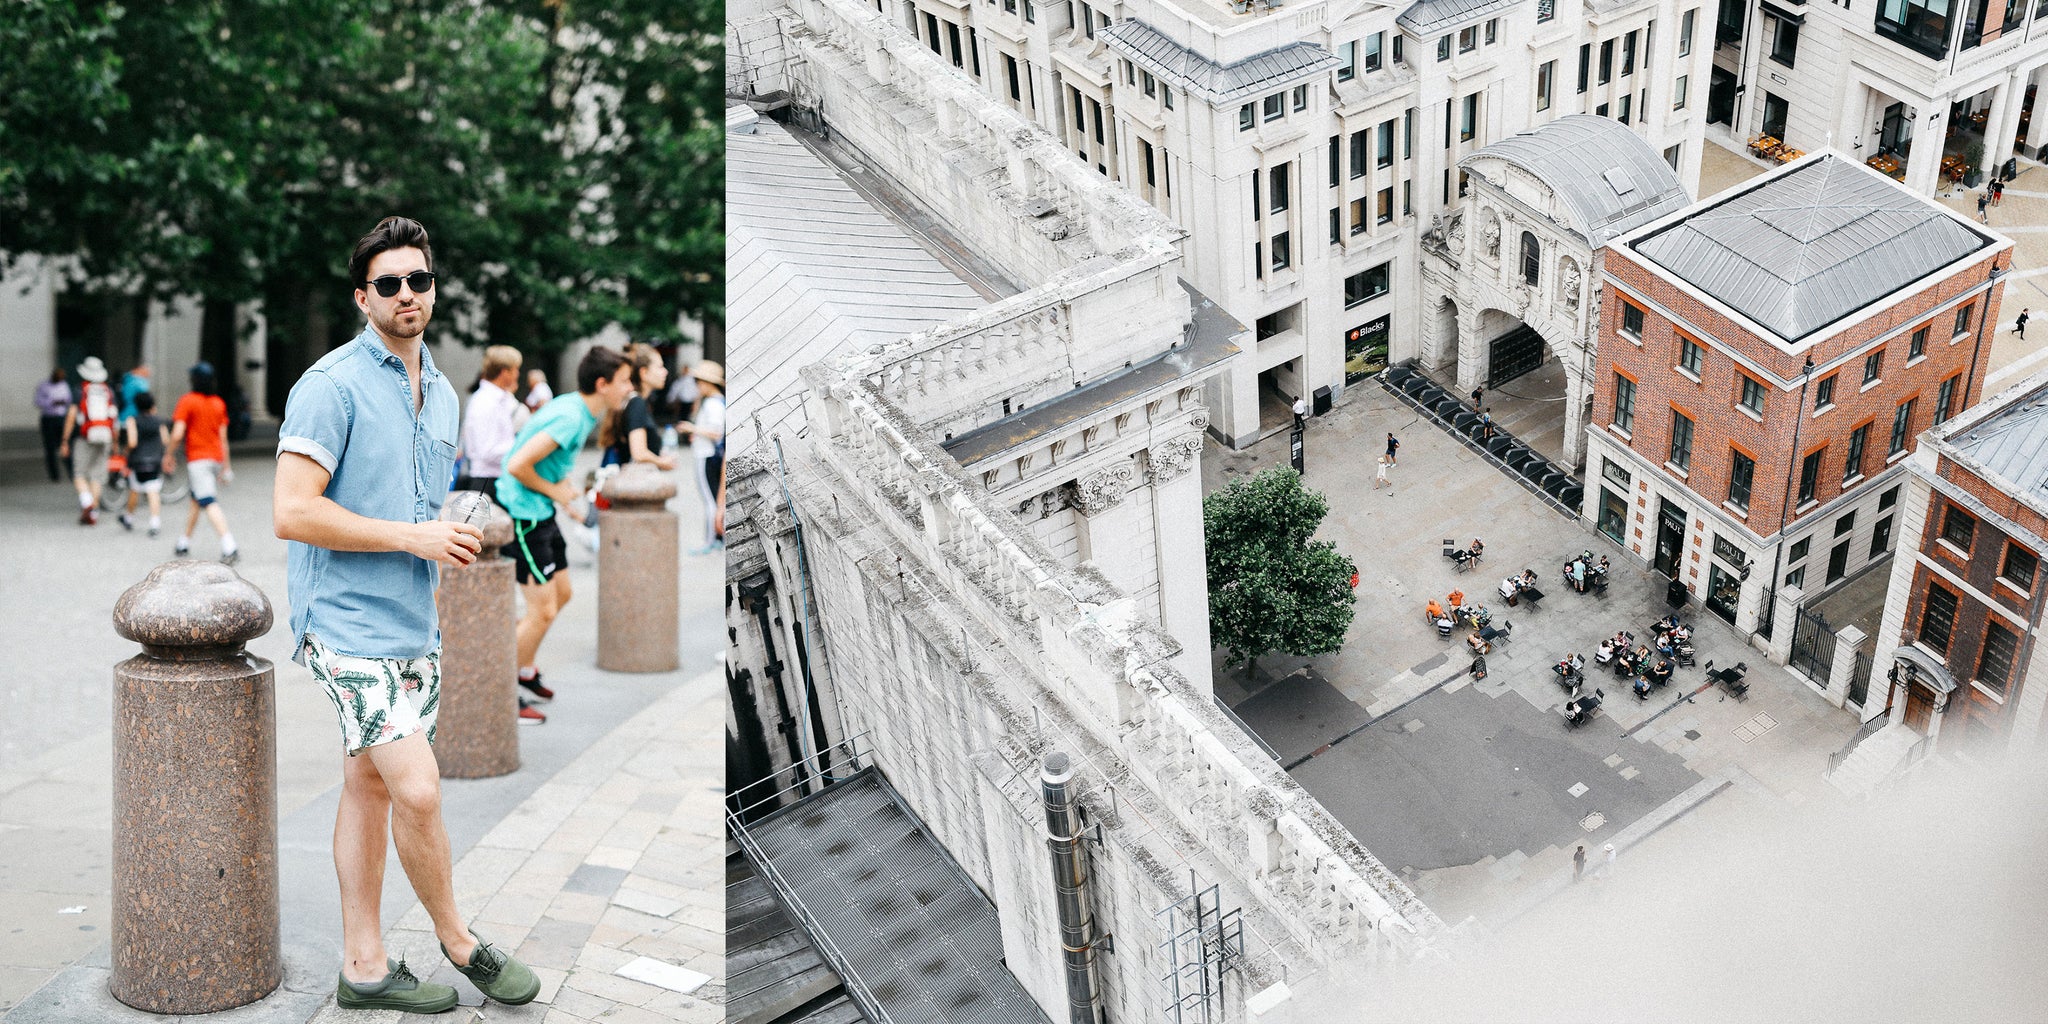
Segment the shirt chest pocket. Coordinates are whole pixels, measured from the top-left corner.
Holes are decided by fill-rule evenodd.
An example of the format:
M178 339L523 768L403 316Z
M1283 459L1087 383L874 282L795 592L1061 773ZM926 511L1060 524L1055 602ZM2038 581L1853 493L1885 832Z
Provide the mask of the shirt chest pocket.
M457 453L457 446L434 438L428 441L428 453L426 481L435 493L444 490L452 484L452 469Z

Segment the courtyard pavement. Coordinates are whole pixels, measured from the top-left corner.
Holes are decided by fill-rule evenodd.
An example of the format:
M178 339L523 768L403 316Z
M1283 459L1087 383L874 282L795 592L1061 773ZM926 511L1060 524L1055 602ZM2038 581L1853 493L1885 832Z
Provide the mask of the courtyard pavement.
M480 931L533 965L545 983L539 1000L525 1008L490 1006L442 960L394 854L387 869L383 916L392 956L404 955L421 976L458 985L464 1004L435 1020L716 1021L723 1015L723 752L714 724L720 716L720 556L686 557L681 570L682 662L678 671L635 675L595 669L598 615L595 558L586 546L570 554L575 591L542 651L541 662L558 694L545 725L520 730L522 768L497 779L443 781L459 902ZM109 516L92 528L79 526L71 488L43 481L39 461L11 460L0 472L0 637L18 668L0 677L0 906L0 1014L10 1024L165 1020L121 1005L108 996L112 794L112 668L137 648L112 632L114 598L170 555L186 506L170 507L163 537L124 532ZM248 648L275 665L279 843L284 985L262 1001L207 1017L231 1022L388 1022L400 1014L336 1010L331 999L339 959L339 911L330 850L341 757L331 708L289 656L283 544L270 531L269 500L274 464L264 443L236 449L236 478L221 497L244 555L235 569L269 596L278 623ZM675 501L685 550L701 529L693 493ZM200 558L217 554L203 524L193 547Z

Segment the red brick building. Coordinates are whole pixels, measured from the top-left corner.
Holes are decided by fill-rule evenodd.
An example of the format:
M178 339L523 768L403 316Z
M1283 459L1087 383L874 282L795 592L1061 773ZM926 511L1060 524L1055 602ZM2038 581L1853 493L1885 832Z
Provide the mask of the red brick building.
M1709 608L1744 630L1769 631L1769 608L1786 585L1817 596L1892 550L1905 461L1919 433L1977 402L2011 243L1847 158L1820 152L1631 232L1605 250L1600 330L1589 429L1585 518L1626 551L1681 581Z
M1945 746L1960 745L1981 751L2036 745L2041 737L2044 704L2048 704L2048 668L2034 656L2043 621L2042 559L2048 552L2048 374L2040 374L1926 434L1907 467L1903 521L1873 667L1890 686L1875 681L1866 719L1887 706L1893 722L1905 725Z

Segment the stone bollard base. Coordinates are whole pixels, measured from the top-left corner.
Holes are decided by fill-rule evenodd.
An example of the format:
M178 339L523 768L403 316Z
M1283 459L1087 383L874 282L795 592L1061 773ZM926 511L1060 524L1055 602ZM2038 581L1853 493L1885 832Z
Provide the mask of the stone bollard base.
M520 768L516 685L517 667L514 565L495 556L458 569L443 569L437 602L443 639L442 676L434 751L444 778L486 778L507 774Z

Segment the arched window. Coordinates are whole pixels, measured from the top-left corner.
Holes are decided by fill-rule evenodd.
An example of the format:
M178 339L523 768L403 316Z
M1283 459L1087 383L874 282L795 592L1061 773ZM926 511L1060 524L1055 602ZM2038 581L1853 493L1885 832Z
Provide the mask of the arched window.
M1531 231L1524 231L1521 235L1521 259L1523 276L1527 284L1533 286L1538 283L1541 261L1541 245Z

